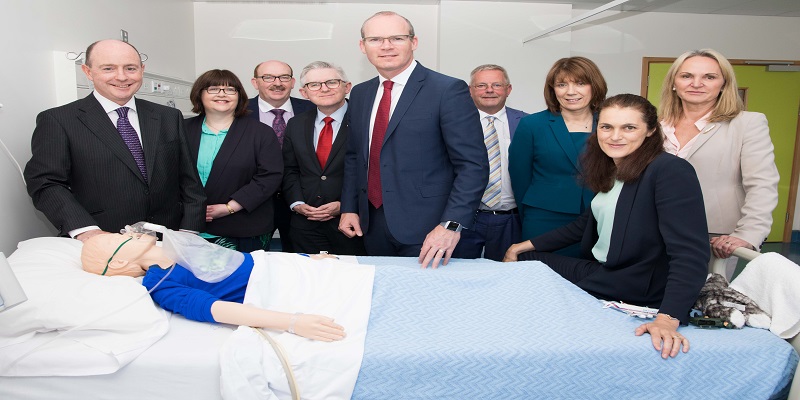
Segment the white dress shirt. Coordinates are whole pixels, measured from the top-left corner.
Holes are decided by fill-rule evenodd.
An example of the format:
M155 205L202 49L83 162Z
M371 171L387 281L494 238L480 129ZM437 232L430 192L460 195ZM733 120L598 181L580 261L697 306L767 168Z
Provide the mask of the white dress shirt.
M497 132L499 143L501 159L501 195L500 202L494 207L487 207L484 203L480 203L479 210L507 211L517 207L515 202L508 169L508 149L511 142L509 122L505 106L498 113L491 115L478 109L482 128L485 130L488 125L488 121L487 117L492 116L496 118L494 125Z
M391 105L389 115L390 120L393 113L411 74L418 63L414 60L406 69L390 80L394 83L391 93ZM370 146L372 140L373 130L378 108L383 95L384 88L382 82L388 80L379 74L379 83L376 96L373 105L371 113L369 129L369 134Z

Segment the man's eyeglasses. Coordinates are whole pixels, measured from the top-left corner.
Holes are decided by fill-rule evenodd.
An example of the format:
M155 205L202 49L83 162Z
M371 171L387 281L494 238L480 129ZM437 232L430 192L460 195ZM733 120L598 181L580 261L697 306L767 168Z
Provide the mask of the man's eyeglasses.
M415 36L409 34L407 35L397 35L386 37L366 37L362 39L366 46L374 47L378 47L382 45L385 40L388 40L392 45L397 46L405 45L407 43Z
M214 86L204 89L210 94L219 94L220 92L224 92L224 94L233 95L238 93L237 89L233 87L224 87L226 88L219 87L212 87Z
M473 85L472 87L478 90L486 90L490 85L493 90L498 90L503 89L508 86L508 85L501 83L500 83L494 82L496 83L489 84L485 83L481 83Z
M322 82L309 82L304 85L308 90L312 91L316 91L320 90L323 84L329 89L334 89L339 88L344 81L340 79L332 79Z
M292 76L287 74L285 75L281 75L277 76L271 75L263 75L259 77L262 80L267 83L269 83L273 82L277 79L281 82L287 82L291 81L292 77Z

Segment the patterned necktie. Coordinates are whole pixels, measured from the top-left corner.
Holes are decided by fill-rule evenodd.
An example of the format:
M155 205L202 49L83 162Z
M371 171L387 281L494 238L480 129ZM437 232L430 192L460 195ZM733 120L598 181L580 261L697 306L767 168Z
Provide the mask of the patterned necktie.
M334 120L329 116L327 116L322 119L326 123L320 133L316 152L318 160L322 169L324 169L330 153L332 145L332 138L333 134L332 123Z
M488 115L487 120L489 121L484 131L484 142L487 149L490 170L488 184L481 201L488 207L492 208L499 204L501 196L501 177L502 173L501 166L501 158L498 134L494 124L496 117Z
M391 106L391 92L394 82L387 80L383 82L384 90L379 104L374 123L369 155L368 186L368 199L375 208L382 207L382 187L380 175L380 155L382 146L389 120L389 114Z
M283 143L284 134L286 127L286 122L283 116L286 110L280 109L273 109L269 111L275 115L272 127L276 134L279 143L282 148Z
M129 107L121 107L115 110L119 117L117 121L117 129L132 155L141 174L145 182L148 182L148 177L144 158L143 149L136 131L131 124L128 115Z

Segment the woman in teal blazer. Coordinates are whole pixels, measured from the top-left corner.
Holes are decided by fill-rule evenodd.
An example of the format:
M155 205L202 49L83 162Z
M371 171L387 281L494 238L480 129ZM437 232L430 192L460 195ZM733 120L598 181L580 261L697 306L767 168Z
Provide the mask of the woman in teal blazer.
M579 157L585 146L586 140L594 129L596 122L596 111L604 99L607 91L606 83L597 66L590 60L583 57L571 57L558 60L548 72L544 89L544 96L549 109L527 116L521 120L509 148L509 172L513 191L520 213L522 224L522 237L534 237L575 220L590 203L595 194L581 183ZM579 246L571 246L558 252L564 255L579 256Z

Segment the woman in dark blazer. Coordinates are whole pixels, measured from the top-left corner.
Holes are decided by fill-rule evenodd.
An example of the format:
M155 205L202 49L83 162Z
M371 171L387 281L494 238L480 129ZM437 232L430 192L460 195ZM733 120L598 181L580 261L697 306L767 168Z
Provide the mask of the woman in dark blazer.
M598 298L625 302L659 309L659 313L653 322L641 325L636 331L637 336L649 331L653 345L664 358L676 356L682 346L688 352L689 341L677 332L679 324L688 322L688 315L705 281L710 253L706 231L706 220L702 194L695 171L688 162L663 151L663 139L655 107L642 97L623 93L610 98L603 103L599 116L597 133L590 138L582 160L587 184L598 193L587 210L574 222L510 247L504 260L531 259L540 260L562 276ZM549 252L580 242L581 258L573 258Z
M509 148L509 173L513 192L520 211L522 226L522 237L532 237L548 231L572 221L583 212L595 194L579 182L581 172L579 157L592 130L596 119L596 110L605 97L607 90L606 83L597 66L590 60L583 57L571 57L558 60L549 71L544 88L544 95L548 109L525 117L520 122ZM558 252L565 255L576 256L580 253L577 245Z
M243 252L269 249L271 234L274 229L272 196L280 186L283 172L283 163L281 149L273 130L268 126L245 116L248 111L244 88L238 78L231 71L214 69L203 74L195 81L190 94L193 110L200 115L184 120L189 149L207 196L206 231L200 234L211 242Z

